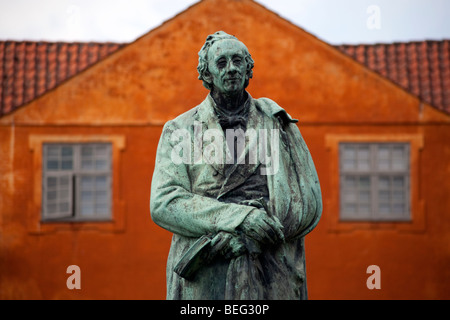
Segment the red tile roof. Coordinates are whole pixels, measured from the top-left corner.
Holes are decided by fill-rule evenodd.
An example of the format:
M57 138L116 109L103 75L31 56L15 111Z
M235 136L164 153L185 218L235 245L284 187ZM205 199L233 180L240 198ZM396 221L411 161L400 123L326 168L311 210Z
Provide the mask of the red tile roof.
M8 113L39 96L120 48L124 44L110 43L72 43L28 42L0 41L0 116ZM425 102L445 112L450 114L450 39L441 41L431 41L400 43L367 45L340 45L335 47L364 65L392 81L418 97Z
M356 60L374 71L391 80L408 91L417 96L423 101L447 113L450 113L450 40L444 40L442 41L428 41L401 43L366 45L341 45L336 47Z
M55 43L45 42L28 42L0 41L0 116L9 113L15 109L39 96L98 61L102 59L122 46L122 44L110 43L69 43L59 42Z

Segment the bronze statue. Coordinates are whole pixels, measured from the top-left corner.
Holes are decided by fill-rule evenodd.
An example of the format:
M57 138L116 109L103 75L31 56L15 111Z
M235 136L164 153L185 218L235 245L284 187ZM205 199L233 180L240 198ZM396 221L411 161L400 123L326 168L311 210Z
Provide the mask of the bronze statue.
M198 76L210 93L201 104L165 124L158 147L151 189L150 209L153 222L174 233L167 263L167 299L307 299L305 264L304 237L318 224L322 210L321 191L313 161L294 119L272 100L265 98L255 99L245 90L252 75L254 63L245 45L235 37L220 31L208 36L199 54Z

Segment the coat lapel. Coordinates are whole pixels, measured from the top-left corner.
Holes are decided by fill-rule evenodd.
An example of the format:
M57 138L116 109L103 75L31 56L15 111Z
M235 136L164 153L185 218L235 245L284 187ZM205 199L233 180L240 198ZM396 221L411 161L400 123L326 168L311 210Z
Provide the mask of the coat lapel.
M224 142L222 146L221 145L224 158L228 151L225 140L225 136L221 127L219 123L218 118L214 110L213 104L215 103L209 94L206 99L199 105L198 114L198 120L201 125L199 132L194 132L194 139L196 139L197 145L200 140L201 142L201 151L204 156L205 149L206 145L204 140L205 136L205 132L208 130L214 130L214 133L221 137L222 141ZM225 175L225 170L224 161L213 161L205 163L205 161L203 158L203 165L211 165L216 171L223 176Z

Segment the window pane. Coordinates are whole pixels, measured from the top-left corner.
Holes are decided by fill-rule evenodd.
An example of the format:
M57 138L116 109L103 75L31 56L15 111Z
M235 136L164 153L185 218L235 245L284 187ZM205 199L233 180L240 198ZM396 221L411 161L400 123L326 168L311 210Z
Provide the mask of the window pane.
M395 170L405 170L407 166L405 160L401 158L393 158L392 161L392 169Z
M344 201L347 203L356 203L357 201L357 194L356 192L352 190L349 190L344 192Z
M60 153L59 150L60 148L57 146L47 146L47 156L50 157L58 157Z
M94 187L94 181L93 177L88 176L84 176L82 177L81 178L81 186L82 190L92 190Z
M83 159L81 163L81 165L82 169L91 170L94 168L93 161L89 159Z
M350 188L355 188L356 186L356 178L353 176L346 176L345 178L344 176L345 186L345 187Z
M341 164L342 168L344 171L349 170L356 170L356 164L357 166L356 157L356 150L355 146L350 145L346 144L342 144L340 148L342 157L341 160Z
M64 170L72 170L73 168L73 163L71 159L69 160L63 160L61 164L61 169Z
M359 207L359 212L363 214L365 214L365 215L370 213L370 205L368 204L360 204Z
M56 187L57 183L57 178L55 177L47 177L47 186L48 188L52 188Z
M370 157L369 146L367 145L363 146L360 146L357 151L358 170L361 171L369 171L370 169Z
M81 202L83 203L92 202L93 200L93 192L89 191L82 191L81 194Z
M388 191L379 191L379 202L385 203L389 203L390 201L390 192Z
M393 194L393 201L396 203L403 203L404 201L404 195L403 191L394 191Z
M69 184L70 179L69 176L61 176L59 179L59 183L61 187L67 187Z
M404 159L404 154L405 150L404 146L400 145L394 145L393 148L392 153L392 157L395 158L400 159Z
M44 193L43 202L43 218L55 219L58 218L66 218L72 216L72 197L71 174L66 174L61 176L59 172L57 176L47 176L44 181L46 182Z
M404 177L394 177L393 180L393 187L396 188L404 188L405 184L404 183Z
M358 159L369 159L369 145L360 145L357 151L357 155Z
M355 159L356 157L355 146L349 145L344 144L342 147L343 157L346 159Z
M96 190L106 190L107 184L107 180L106 176L98 176L97 175L95 184Z
M81 148L81 153L82 157L92 157L93 155L93 147L89 145L83 145Z
M68 199L70 194L69 195L69 190L67 189L63 189L59 190L59 192L60 198L64 199Z
M393 204L393 208L392 213L396 214L400 214L405 213L405 205L403 204Z
M97 202L106 203L108 202L107 193L106 191L97 191L96 194L96 200Z
M63 203L59 203L59 211L61 212L65 212L69 210L69 203L67 202L61 202Z
M382 214L389 214L390 212L390 207L389 203L380 203L379 206L379 213Z
M379 189L381 189L385 190L390 188L390 178L387 176L380 176L378 180L378 185Z
M343 162L343 169L346 170L355 170L356 168L356 160L352 159L344 159Z
M48 203L47 206L47 214L51 215L55 214L57 210L57 206L56 203Z
M94 208L95 202L94 191L95 193L95 177L89 176L82 176L80 180L81 180L80 187L80 215L86 217L93 217L95 212Z
M377 168L382 171L385 171L390 169L391 158L390 153L390 147L387 145L380 145L378 146L377 155Z
M385 145L380 145L378 148L378 159L389 159L390 157L390 150L389 146Z
M82 204L81 207L80 214L84 216L91 216L91 218L94 214L94 207L93 203L84 203L86 204Z
M95 164L96 170L106 170L107 168L107 161L105 160L96 160L96 166Z
M59 161L57 160L48 160L47 163L47 169L50 170L58 170L59 168Z
M71 146L63 146L61 149L61 154L64 158L64 156L69 156L71 157L73 153L73 150Z
M57 191L55 190L53 191L48 191L47 194L47 199L50 201L55 201L57 198Z
M390 160L388 159L379 159L378 162L378 169L382 171L386 171L390 169Z
M368 176L361 176L359 179L359 187L362 188L369 188L370 186L370 177Z
M93 218L101 216L106 217L110 212L110 201L109 197L110 193L109 188L109 179L108 175L93 175L91 176L81 176L80 181L80 215L86 217Z
M101 144L103 145L96 145L95 150L96 155L106 157L108 154L108 146L105 144Z
M358 199L361 204L361 202L368 203L370 202L370 191L360 191L359 194L359 199Z
M354 214L356 214L357 210L356 210L357 208L356 204L346 204L345 203L344 208L345 213Z
M369 159L365 160L358 159L358 171L360 171L365 172L370 171L370 162L367 160Z
M44 149L47 151L43 154L46 154L45 163L46 170L52 171L61 170L73 170L73 147L66 145L44 145Z
M97 203L95 207L95 210L96 214L104 215L108 213L108 205L105 203Z
M81 147L81 167L83 170L96 171L106 171L109 169L110 161L110 145L106 144L86 144Z

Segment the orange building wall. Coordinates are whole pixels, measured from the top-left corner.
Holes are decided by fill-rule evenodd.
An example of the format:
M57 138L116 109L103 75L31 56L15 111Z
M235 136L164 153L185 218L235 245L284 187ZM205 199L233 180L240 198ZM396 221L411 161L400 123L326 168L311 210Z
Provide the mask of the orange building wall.
M302 131L313 155L317 167L323 194L324 208L323 217L317 228L306 238L307 272L310 297L320 299L448 299L450 295L450 231L449 170L450 150L444 141L450 137L448 126L433 125L427 126L390 126L384 125L372 126L362 125L357 127L341 126L304 126ZM330 132L361 135L388 135L423 134L423 148L419 151L418 168L411 167L412 173L418 176L418 195L413 196L413 221L409 223L368 223L334 222L339 210L331 199L338 196L339 190L334 187L332 181L338 178L338 172L332 171L333 165L329 150L320 143ZM367 267L373 264L381 268L381 290L369 290L366 286L366 281L370 274L366 274Z
M0 120L0 298L5 299L165 299L165 263L170 244L170 233L156 226L150 219L149 197L156 147L164 122L200 103L208 93L197 79L197 54L207 35L219 30L234 34L247 45L255 61L254 76L248 89L254 98L265 96L274 99L299 121L300 129L312 153L322 186L324 207L323 217L317 228L306 238L308 288L311 299L421 299L450 298L450 205L447 194L450 189L450 130L450 117L438 111L314 37L251 1L204 0L48 93ZM415 169L417 188L414 198L413 223L354 224L337 222L336 159L332 158L333 148L326 144L331 135L418 137L422 140ZM36 150L29 146L35 136L119 136L124 138L124 147L117 152L118 161L114 171L114 222L108 224L78 223L45 225L36 220L40 213L37 202ZM66 286L66 267L73 264L81 267L81 290L69 290ZM366 269L371 263L381 267L381 290L368 290Z
M112 299L116 298L135 299L164 299L165 281L165 261L169 246L170 235L151 222L148 206L150 185L156 146L161 131L161 127L133 128L100 128L78 127L43 128L39 127L20 127L14 129L15 148L14 153L14 176L9 184L10 194L2 194L8 201L2 205L1 298L64 299L80 298L85 299ZM127 141L121 160L119 171L121 184L118 192L114 196L125 200L125 217L123 225L119 230L95 230L96 223L48 223L57 230L40 230L30 223L33 193L33 157L28 142L30 134L63 135L78 134L112 134L126 134ZM81 290L69 290L66 286L66 268L73 263L81 268ZM116 204L113 209L115 216L118 209ZM2 191L7 187L6 183L2 185ZM2 136L9 136L3 134L6 130L2 128Z

